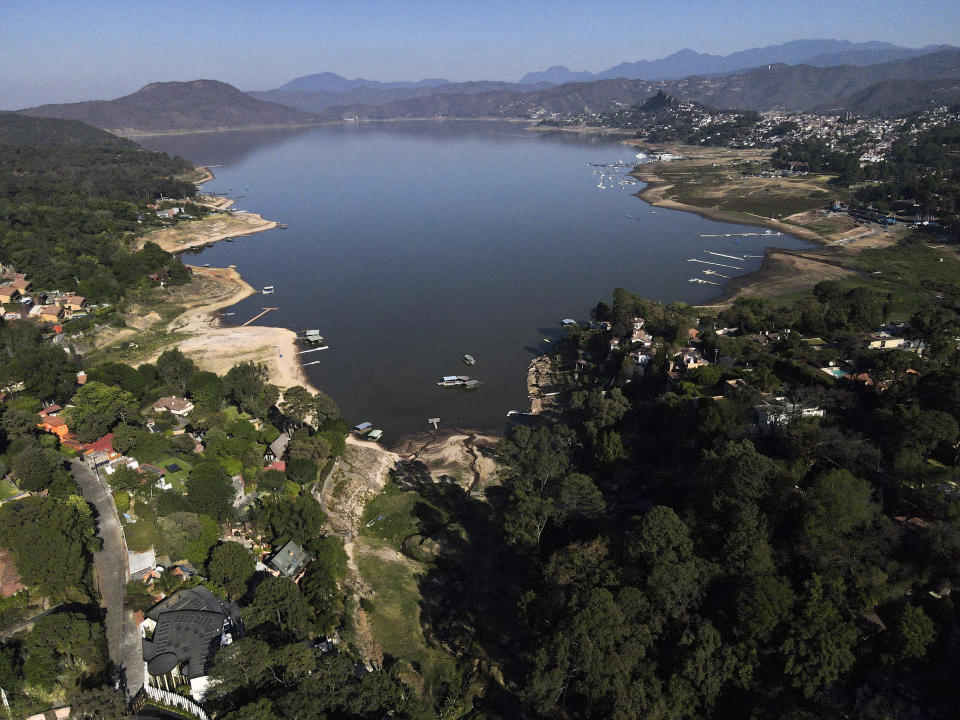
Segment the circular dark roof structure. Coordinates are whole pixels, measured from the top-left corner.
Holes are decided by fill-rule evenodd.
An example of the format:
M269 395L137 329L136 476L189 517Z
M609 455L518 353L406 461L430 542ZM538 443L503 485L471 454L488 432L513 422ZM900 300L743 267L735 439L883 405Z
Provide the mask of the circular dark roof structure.
M162 675L172 671L177 666L179 662L177 654L172 652L165 652L157 655L148 662L148 670L151 675Z

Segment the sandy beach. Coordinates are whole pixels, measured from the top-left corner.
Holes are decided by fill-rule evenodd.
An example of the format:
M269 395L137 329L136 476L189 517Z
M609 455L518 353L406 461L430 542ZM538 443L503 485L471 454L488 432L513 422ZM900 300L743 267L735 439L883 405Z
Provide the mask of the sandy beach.
M178 223L172 227L154 230L138 238L140 247L147 242L153 242L167 252L176 253L233 237L245 236L275 228L279 223L270 221L255 213L237 211L228 213L217 213L202 219ZM229 207L225 204L221 207Z
M189 266L198 279L210 281L205 286L219 288L219 292L203 295L169 326L169 331L189 334L187 339L178 342L176 346L202 368L223 375L236 363L246 361L261 362L268 366L271 382L283 388L300 385L316 392L300 366L295 333L289 329L256 325L242 327L224 326L218 313L257 292L232 268L208 268ZM161 352L156 352L140 362L153 362Z

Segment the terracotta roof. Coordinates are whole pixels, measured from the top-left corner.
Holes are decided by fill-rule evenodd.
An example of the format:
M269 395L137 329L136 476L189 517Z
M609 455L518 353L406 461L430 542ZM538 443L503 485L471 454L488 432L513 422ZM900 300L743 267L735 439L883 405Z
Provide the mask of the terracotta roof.
M0 597L7 598L27 587L20 582L20 577L15 566L13 559L8 551L0 549Z
M111 452L115 450L112 444L114 433L109 433L94 441L86 444L85 449L94 452Z

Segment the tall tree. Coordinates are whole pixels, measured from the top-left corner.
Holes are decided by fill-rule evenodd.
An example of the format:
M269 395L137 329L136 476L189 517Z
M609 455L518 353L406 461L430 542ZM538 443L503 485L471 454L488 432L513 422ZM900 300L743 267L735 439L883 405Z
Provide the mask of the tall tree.
M827 595L827 588L819 575L813 575L805 585L803 595L800 600L799 611L782 646L782 651L785 663L784 671L793 686L801 690L806 697L811 697L820 689L836 680L852 666L854 661L853 647L857 634L855 626L843 618L837 606ZM833 591L839 595L839 590L834 582Z
M246 593L249 580L254 575L256 562L254 557L245 547L235 542L224 542L215 547L211 552L207 567L208 574L211 580L225 590L229 600L236 600Z

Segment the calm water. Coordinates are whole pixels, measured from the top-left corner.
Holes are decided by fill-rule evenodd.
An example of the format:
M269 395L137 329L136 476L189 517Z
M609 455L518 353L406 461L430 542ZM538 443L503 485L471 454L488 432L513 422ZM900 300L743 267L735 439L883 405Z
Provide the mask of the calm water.
M221 165L206 189L240 197L234 207L252 210L290 226L217 245L190 261L218 265L234 264L252 286L275 285L275 296L253 296L233 308L232 320L244 322L266 306L279 307L258 322L301 330L318 327L331 349L303 355L311 381L336 398L351 424L368 420L384 430L386 442L426 428L426 418L440 416L443 425L501 430L508 409L528 409L524 375L530 359L562 334L561 318L587 319L590 308L620 287L662 301L704 302L719 293L720 287L687 282L692 277L724 282L705 268L733 277L759 267L765 246L802 247L804 242L791 237L700 237L704 234L756 232L756 228L709 221L688 213L656 209L632 195L641 185L599 187L592 163L632 159L629 147L571 134L540 135L511 122L408 122L250 133L237 132L149 138L142 145L182 155L199 164ZM484 382L472 393L434 385L444 374L468 374ZM737 266L743 270L686 262L691 258ZM465 352L478 359L469 369L460 360ZM735 261L706 251L742 258Z

